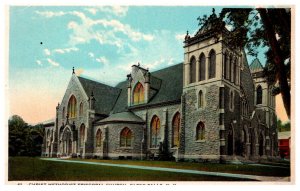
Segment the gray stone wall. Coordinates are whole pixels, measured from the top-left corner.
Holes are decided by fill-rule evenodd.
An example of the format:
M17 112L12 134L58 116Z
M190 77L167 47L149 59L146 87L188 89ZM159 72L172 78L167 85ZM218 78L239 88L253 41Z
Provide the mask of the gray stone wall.
M91 133L93 129L90 125L90 112L89 108L88 99L84 92L84 90L80 87L80 83L78 79L75 75L73 75L69 83L64 96L59 107L58 112L58 153L61 153L59 144L61 135L60 134L60 130L63 124L67 126L67 117L66 119L68 108L68 103L71 96L74 95L76 99L76 117L74 118L69 118L69 119L68 123L70 127L74 123L76 128L74 129L76 130L71 133L76 133L78 139L76 140L73 139L73 147L76 147L74 155L75 154L77 154L83 156L85 155L90 156L91 154L91 150L92 140ZM84 147L89 147L88 153L84 154L82 153L85 153L85 148L81 147L79 142L80 138L80 127L83 123L85 127L85 140ZM81 116L80 113L79 114L80 103L83 103L83 112ZM63 115L63 107L65 111L64 116ZM97 100L96 103L97 105Z
M219 125L219 86L216 84L212 84L208 86L199 86L201 87L188 89L185 91L186 95L185 97L186 102L185 111L185 152L186 158L213 158L218 156L220 152ZM196 141L196 129L197 125L201 120L205 125L205 140ZM204 91L204 108L198 108L198 96L199 88Z
M179 104L176 104L172 105L164 106L134 111L135 114L140 117L146 121L146 133L147 131L146 140L146 147L147 151L153 154L158 154L159 148L152 148L150 144L151 130L151 124L152 118L156 115L160 120L160 132L161 142L163 142L167 145L168 151L173 153L175 156L176 154L177 147L173 147L172 136L173 136L172 125L173 119L176 113L179 112L181 116L182 115L181 110L181 105Z
M107 154L108 158L118 159L120 157L128 158L129 157L134 159L135 158L140 158L141 156L141 147L143 136L143 125L139 124L113 123L115 124L109 124L96 126L94 129L93 133L94 141L93 143L94 147L94 151L93 155L96 156L103 157L105 154L105 149L104 147L106 146L105 141L107 141L107 149L108 153ZM121 147L120 144L120 135L121 131L126 127L128 127L132 132L132 138L131 147ZM101 147L96 147L95 142L96 138L96 133L98 129L101 129L102 133L102 142Z
M225 85L225 89L224 87L225 93L225 99L224 116L225 136L226 142L225 149L225 153L228 154L228 144L229 146L228 139L228 133L232 126L233 129L233 140L234 138L233 145L233 152L237 154L239 153L240 140L242 127L241 124L240 117L241 119L240 112L240 93L238 89L236 89L229 85ZM230 103L231 105L230 95L232 91L233 93L233 108L231 108Z

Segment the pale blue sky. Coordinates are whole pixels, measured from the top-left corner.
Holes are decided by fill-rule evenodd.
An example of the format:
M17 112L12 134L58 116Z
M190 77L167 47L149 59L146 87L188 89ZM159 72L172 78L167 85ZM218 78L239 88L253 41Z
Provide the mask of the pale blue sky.
M126 74L130 73L131 65L140 62L142 66L148 67L151 72L183 61L183 37L188 29L192 35L198 30L197 16L210 15L213 7L185 6L175 7L159 6L101 7L42 7L34 6L28 7L14 6L10 7L9 76L10 99L14 104L10 105L11 114L23 115L28 122L38 122L55 116L55 103L60 102L71 76L73 65L79 74L110 85L115 85L119 82L126 79ZM26 117L29 113L19 109L31 107L41 113L36 113ZM263 64L266 62L262 51L258 57ZM221 11L222 7L215 7L217 14ZM248 57L249 65L254 58ZM22 95L22 102L18 101ZM45 101L50 104L41 104Z

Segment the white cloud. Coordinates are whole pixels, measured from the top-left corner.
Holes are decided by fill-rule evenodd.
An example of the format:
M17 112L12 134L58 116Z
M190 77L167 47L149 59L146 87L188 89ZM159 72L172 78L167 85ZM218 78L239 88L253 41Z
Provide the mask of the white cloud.
M174 58L169 58L168 62L167 63L168 67L169 66L176 64L174 62Z
M41 12L37 11L36 13L43 16L50 18L55 16L72 15L80 18L81 22L75 21L70 21L67 26L68 29L73 30L69 38L69 43L71 46L75 46L78 44L83 44L88 43L92 40L95 40L101 44L107 44L115 46L119 48L123 47L124 41L124 37L121 37L120 34L121 33L127 36L130 40L135 42L140 41L154 41L154 36L150 34L146 34L136 30L131 27L130 25L122 23L121 21L114 19L92 19L88 17L82 12L77 11L61 12L55 12L47 11ZM126 15L129 7L117 6L108 7L110 6L105 6L103 7L90 8L84 9L90 12L95 13L97 8L97 11L108 12L120 16Z
M167 61L163 58L159 58L161 59L152 62L143 64L145 68L149 68L147 69L152 70L154 69L158 67L156 66L158 66L165 63Z
M98 12L101 12L113 14L113 15L121 17L126 16L126 15L128 11L128 7L126 6L101 6L99 7L94 7L86 8L85 10L94 15Z
M184 41L186 34L176 34L175 37L176 39L182 42Z
M51 18L54 17L62 16L66 15L66 13L62 11L57 12L49 11L37 11L34 13L38 13L36 14L43 16L47 18Z
M54 66L59 66L60 64L54 61L49 58L47 60L49 64L53 65Z
M145 44L142 49L134 47L132 44L128 46L130 52L125 54L121 54L118 62L116 68L123 71L130 72L131 70L131 66L140 62L142 67L149 68L151 72L159 69L165 68L165 67L179 63L183 61L182 46L182 41L173 40L176 35L177 34L170 31L164 30L159 31L155 31L154 34L155 38L154 38L152 43Z
M48 56L52 55L51 54L50 50L48 49L44 49L44 54Z
M100 57L95 59L96 61L105 65L107 65L109 62L107 58L103 56Z
M89 57L94 58L94 53L90 52L88 53Z
M63 54L68 53L74 51L78 51L79 49L75 47L71 47L71 48L58 49L54 49L53 52Z
M42 62L40 60L36 60L36 63L41 66L42 66Z
M85 10L89 12L94 15L96 14L98 10L95 8L86 8Z

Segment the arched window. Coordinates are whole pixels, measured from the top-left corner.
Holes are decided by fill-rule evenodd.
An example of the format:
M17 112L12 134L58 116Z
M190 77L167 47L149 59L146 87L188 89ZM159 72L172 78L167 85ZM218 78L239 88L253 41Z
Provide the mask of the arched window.
M204 106L204 101L203 94L202 90L199 91L198 100L198 107L201 108Z
M203 122L201 121L200 121L197 126L196 133L196 140L204 140L205 138L205 126Z
M234 107L234 94L232 90L230 93L230 109L233 109Z
M193 56L190 61L190 83L194 83L196 80L196 60L194 56Z
M68 105L68 112L69 118L75 118L76 116L76 109L77 103L76 99L74 95L72 95L69 100Z
M228 73L229 73L228 79L231 81L232 81L232 70L233 66L232 68L233 62L232 64L233 60L233 56L231 55L230 54L229 63L229 69L228 67L229 71Z
M206 62L205 64L206 60L205 56L202 52L200 56L200 60L199 75L199 81L205 80L206 66L205 67Z
M132 140L132 134L131 130L127 127L126 127L121 131L120 136L120 146L123 147L131 147L132 143L131 144Z
M50 140L50 134L51 136L50 130L49 128L47 131L47 139Z
M83 123L80 127L80 144L82 148L84 146L85 134L85 126Z
M234 59L233 62L233 82L236 83L236 76L237 78L236 74L237 76L236 65L236 59Z
M235 61L234 76L235 79L234 80L235 84L238 84L239 80L239 71L238 58L236 58Z
M209 56L209 79L214 78L215 78L216 68L216 54L214 50L211 50Z
M225 74L225 79L227 79L228 81L229 77L229 55L226 51L225 53L225 63L224 70L225 72L224 76Z
M134 104L139 104L144 103L144 88L142 84L138 82L135 87L134 90L134 95L133 100Z
M257 88L257 92L256 90L257 94L257 99L256 104L262 104L262 87L259 85Z
M173 120L172 124L173 136L173 147L178 147L180 142L180 113L177 112L174 117Z
M83 103L81 101L79 109L79 116L82 116L83 114Z
M102 131L99 129L98 128L96 135L96 147L100 147L101 146L102 136Z
M160 120L156 115L152 118L151 125L151 147L155 148L159 146L160 136Z

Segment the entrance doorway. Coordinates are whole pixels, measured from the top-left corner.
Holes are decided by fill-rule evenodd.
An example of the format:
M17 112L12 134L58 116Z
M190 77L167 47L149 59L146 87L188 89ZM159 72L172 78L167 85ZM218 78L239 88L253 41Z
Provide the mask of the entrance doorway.
M227 143L228 141L227 146L227 154L229 155L233 155L233 130L231 126L228 132Z

